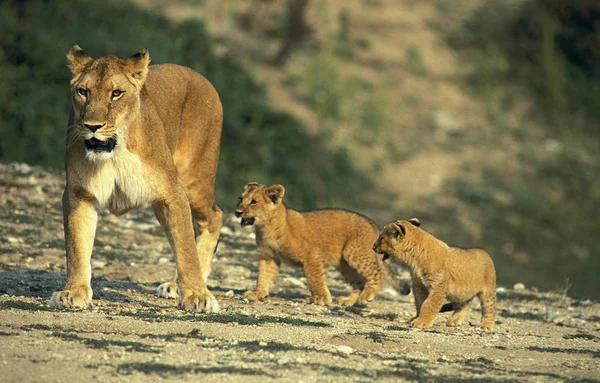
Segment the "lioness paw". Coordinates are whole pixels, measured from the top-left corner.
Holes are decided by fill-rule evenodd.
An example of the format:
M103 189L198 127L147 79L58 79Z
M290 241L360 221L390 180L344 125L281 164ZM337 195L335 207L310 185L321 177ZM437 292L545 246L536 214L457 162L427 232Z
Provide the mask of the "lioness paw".
M481 329L483 331L492 331L494 326L494 323L489 323L485 322L478 325L477 328Z
M50 300L50 308L62 308L81 309L92 308L92 296L91 289L89 293L83 292L76 292L69 290L65 290L59 291L53 293Z
M176 283L170 282L166 282L168 283L162 283L157 289L157 296L163 298L172 299L176 299L179 295L179 289Z
M207 290L205 292L201 293L188 292L183 294L179 304L184 310L196 312L215 313L219 313L219 306L218 302L214 296Z
M256 301L261 301L266 297L269 295L265 292L260 290L257 290L253 291L249 290L244 293L244 297L248 298L249 300Z

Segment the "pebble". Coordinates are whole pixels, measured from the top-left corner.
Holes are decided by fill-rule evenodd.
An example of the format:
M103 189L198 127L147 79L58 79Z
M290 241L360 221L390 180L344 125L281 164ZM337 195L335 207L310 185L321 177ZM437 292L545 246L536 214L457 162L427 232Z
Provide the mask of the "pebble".
M516 290L523 290L525 289L525 285L523 283L519 282L519 283L514 284L513 289Z
M225 295L226 297L230 298L234 296L234 291L232 290L230 290L226 292Z
M352 347L344 345L340 345L336 347L336 351L343 354L347 355L352 354L354 350L353 349Z
M102 261L95 260L97 261L92 261L92 268L97 269L102 269L106 266L106 262Z
M261 347L266 347L268 344L266 342L262 341L257 344Z
M159 257L158 264L165 264L169 262L169 259L166 257L161 257L160 259Z
M224 226L221 229L221 234L224 235L229 236L233 235L233 232L230 227Z
M497 293L502 293L506 291L507 290L503 287L498 287L496 290Z
M291 285L302 288L306 288L307 287L306 284L297 278L291 277L287 277L289 278L285 278L285 281Z
M290 359L289 358L284 356L284 357L281 358L277 360L277 364L280 365L284 365L289 363L290 361Z
M546 311L545 318L547 321L551 321L557 318L558 314L554 312L549 312L551 311L547 312Z

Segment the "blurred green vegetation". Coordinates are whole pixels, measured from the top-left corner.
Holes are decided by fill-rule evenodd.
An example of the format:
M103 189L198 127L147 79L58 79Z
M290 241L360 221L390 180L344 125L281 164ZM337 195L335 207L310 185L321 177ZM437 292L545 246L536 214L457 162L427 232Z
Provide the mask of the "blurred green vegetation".
M93 57L108 54L127 57L145 47L149 48L153 64L171 62L191 67L206 76L218 90L224 106L224 124L219 172L217 178L217 201L226 210L232 209L244 184L250 181L284 184L290 192L286 199L294 208L312 208L318 206L352 206L355 210L367 202L360 197L371 193L361 193L371 186L370 180L353 169L345 149L332 149L318 136L311 136L298 120L269 106L264 90L234 58L215 54L212 41L201 21L193 20L177 24L158 14L142 10L128 2L112 0L100 2L80 0L30 1L4 1L0 3L0 127L2 134L0 145L0 161L19 161L58 168L63 167L65 133L70 105L69 90L70 73L64 56L72 44L78 44Z
M464 175L446 185L435 199L442 202L434 209L415 213L435 221L438 235L455 244L476 244L487 249L495 260L500 285L523 281L540 288L563 290L570 284L570 295L599 297L600 287L600 152L600 26L600 4L596 1L524 0L515 2L487 1L469 18L448 34L448 41L460 52L470 69L466 80L475 94L486 101L490 121L494 128L496 145L510 145L509 152L514 153L521 168L518 172L508 172L501 166L487 167L478 182L468 176L469 170L465 168ZM467 210L469 222L456 223L456 215ZM515 118L514 110L528 104L527 112ZM452 10L443 5L444 16L451 15ZM448 194L456 198L448 203Z

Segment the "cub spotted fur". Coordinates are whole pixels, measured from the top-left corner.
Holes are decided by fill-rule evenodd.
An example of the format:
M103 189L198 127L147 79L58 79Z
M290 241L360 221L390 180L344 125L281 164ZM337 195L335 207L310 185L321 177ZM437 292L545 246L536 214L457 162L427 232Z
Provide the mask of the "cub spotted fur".
M454 312L447 322L448 326L459 326L469 311L469 303L475 296L480 300L482 312L481 328L492 329L495 323L496 275L493 261L483 249L464 249L451 247L420 228L420 222L415 218L407 221L398 221L385 226L373 247L374 251L383 255L384 259L392 257L403 262L410 268L417 315L409 322L415 327L430 328L442 306L445 299L450 301Z
M164 297L179 297L180 305L187 310L218 311L218 303L205 286L222 223L222 211L215 205L214 190L222 123L222 107L217 92L204 77L188 68L172 64L148 66L150 59L147 49L126 59L108 55L93 59L75 44L67 55L73 75L71 82L72 109L68 123L66 158L66 186L63 196L64 225L66 246L67 282L63 291L54 292L50 301L51 307L84 308L92 305L91 270L90 262L99 210L105 208L116 215L151 204L168 238L177 260L175 282L162 284L157 292Z
M304 268L311 294L311 301L316 304L328 305L333 301L326 284L324 268L332 266L337 267L347 282L352 286L353 290L349 296L337 299L339 304L344 305L363 304L375 298L379 291L382 280L382 273L392 277L387 267L372 250L372 243L377 238L378 230L370 220L356 213L343 210L328 209L305 212L300 212L287 208L282 201L285 191L282 185L268 186L256 183L248 183L245 188L235 212L236 216L241 218L241 226L255 225L257 249L260 255L258 282L255 291L247 291L244 295L253 300L261 300L268 296L270 287L278 273L282 261ZM394 287L407 294L411 291L398 287L398 282L393 280Z

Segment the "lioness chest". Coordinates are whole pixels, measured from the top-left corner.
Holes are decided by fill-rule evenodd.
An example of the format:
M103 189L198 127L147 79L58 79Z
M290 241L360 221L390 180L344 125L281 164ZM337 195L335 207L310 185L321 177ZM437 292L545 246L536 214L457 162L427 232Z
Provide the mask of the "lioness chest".
M95 165L91 170L87 182L86 189L94 195L100 208L106 208L112 213L116 215L121 215L132 209L137 209L146 206L151 199L152 195L151 190L149 169L144 166L138 156L124 149L117 152L111 160Z

